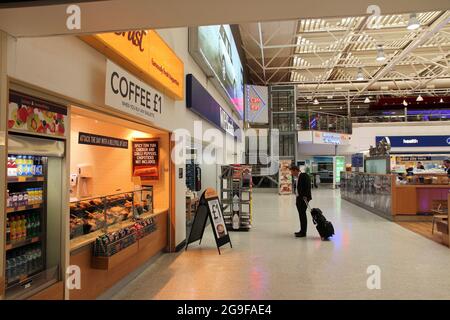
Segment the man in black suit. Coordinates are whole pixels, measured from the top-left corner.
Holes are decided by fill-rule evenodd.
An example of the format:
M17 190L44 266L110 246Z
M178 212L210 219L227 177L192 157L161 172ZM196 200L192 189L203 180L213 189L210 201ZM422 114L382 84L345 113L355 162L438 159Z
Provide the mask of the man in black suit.
M295 237L306 237L307 229L307 216L306 212L307 208L307 202L311 201L312 198L311 193L311 181L309 175L300 171L299 167L295 166L291 166L290 170L292 175L296 182L295 184L296 204L297 209L299 214L300 222L300 231L295 233Z

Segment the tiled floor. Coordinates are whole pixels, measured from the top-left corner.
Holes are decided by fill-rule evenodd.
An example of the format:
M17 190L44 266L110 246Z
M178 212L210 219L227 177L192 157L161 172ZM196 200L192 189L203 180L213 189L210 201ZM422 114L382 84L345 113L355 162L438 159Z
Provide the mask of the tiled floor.
M200 246L193 244L188 251L175 254L165 254L116 294L113 299L450 299L450 249L340 199L339 191L314 189L312 205L321 208L329 220L333 222L337 235L329 242L321 242L310 219L307 238L294 238L293 232L298 230L299 224L293 197L273 194L254 194L254 223L252 231L231 233L233 249L224 246L222 256L218 255L210 228L205 231L206 238ZM371 265L378 265L381 271L381 290L371 290L367 289L367 268Z

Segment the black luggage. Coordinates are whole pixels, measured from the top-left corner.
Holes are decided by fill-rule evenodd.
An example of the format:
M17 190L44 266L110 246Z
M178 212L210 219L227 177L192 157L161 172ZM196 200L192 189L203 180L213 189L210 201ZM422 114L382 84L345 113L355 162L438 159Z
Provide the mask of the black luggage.
M331 222L326 219L322 212L319 208L312 208L311 211L312 218L318 232L322 239L323 240L327 240L334 235L334 228Z

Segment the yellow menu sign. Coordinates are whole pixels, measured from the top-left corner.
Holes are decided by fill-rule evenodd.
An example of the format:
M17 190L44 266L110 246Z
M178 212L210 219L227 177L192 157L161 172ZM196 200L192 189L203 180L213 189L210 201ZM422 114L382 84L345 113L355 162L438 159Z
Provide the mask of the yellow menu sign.
M173 51L155 31L151 30L140 30L134 31L106 33L79 37L111 59L129 69L145 80L150 84L167 95L178 100L182 100L184 92L184 64Z

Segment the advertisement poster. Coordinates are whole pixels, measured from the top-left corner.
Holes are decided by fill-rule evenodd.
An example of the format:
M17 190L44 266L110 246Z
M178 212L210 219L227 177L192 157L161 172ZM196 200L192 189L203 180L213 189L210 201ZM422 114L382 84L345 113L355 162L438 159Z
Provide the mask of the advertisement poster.
M196 42L189 50L193 49L194 57L202 61L198 62L207 74L213 74L219 89L222 93L230 102L239 115L243 119L244 107L243 69L240 58L234 38L231 29L229 25L214 25L212 26L204 26L196 28Z
M208 200L208 204L213 220L213 227L216 235L218 239L219 239L227 235L227 230L225 227L225 223L223 217L223 216L219 202L218 198L214 199Z
M132 152L133 176L138 176L144 179L155 180L159 179L159 148L158 141L152 140L137 140L132 142Z
M8 122L8 129L18 130L26 132L52 136L57 136L64 137L66 130L65 126L67 115L67 110L64 106L60 105L34 97L11 91L9 95Z
M335 185L340 183L341 177L341 172L345 171L345 157L341 156L337 156L335 157L334 158L334 168L335 170L334 174L335 180Z
M280 195L287 194L292 194L293 190L292 177L290 169L291 164L291 160L280 160L279 163L279 193Z
M246 103L245 118L247 122L254 124L269 124L268 109L268 87L266 86L246 85Z

